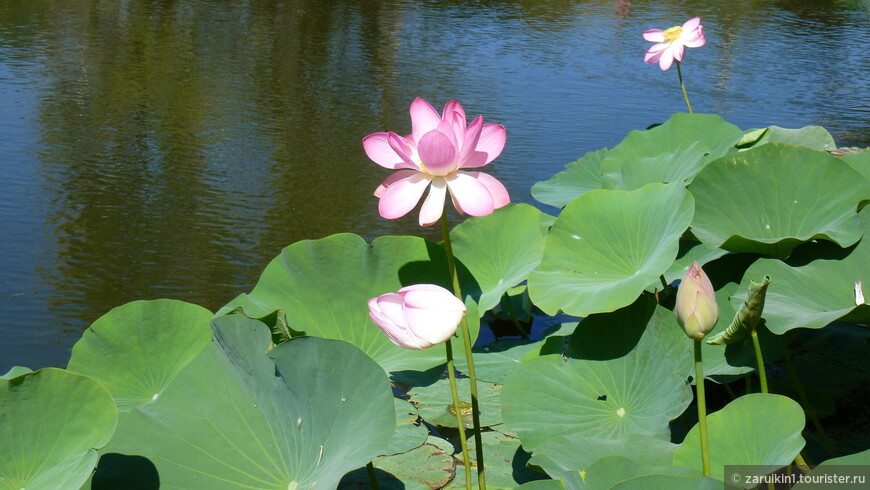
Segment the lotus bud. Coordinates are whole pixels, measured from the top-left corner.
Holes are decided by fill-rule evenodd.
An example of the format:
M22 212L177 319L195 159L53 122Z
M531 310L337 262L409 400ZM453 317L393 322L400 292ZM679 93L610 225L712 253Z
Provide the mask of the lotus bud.
M422 350L444 342L456 333L457 328L466 311L464 303L447 290L439 286L430 284L419 284L402 288L396 293L389 293L368 300L370 317L395 345L403 348Z
M710 332L718 321L718 307L711 282L699 264L695 261L683 278L678 288L676 299L675 311L678 322L688 336L693 339L700 340Z

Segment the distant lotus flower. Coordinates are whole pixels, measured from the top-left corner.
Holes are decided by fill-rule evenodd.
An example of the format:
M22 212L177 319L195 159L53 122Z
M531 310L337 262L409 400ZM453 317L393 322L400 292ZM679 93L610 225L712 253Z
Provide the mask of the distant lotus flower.
M682 279L677 292L675 310L678 322L688 336L693 339L700 340L713 329L718 320L718 309L712 284L700 265L695 261Z
M393 132L372 133L362 140L367 155L376 163L386 168L399 170L384 180L374 193L380 199L379 210L381 217L394 219L404 216L416 206L426 189L431 188L422 206L419 218L420 225L429 226L438 221L443 213L446 194L449 189L454 206L461 213L477 216L484 216L509 203L510 199L506 189L497 179L485 173L459 171L464 169L481 167L491 162L501 153L506 141L506 129L498 124L484 124L482 116L477 117L467 127L465 113L460 103L454 100L446 104L442 116L424 99L416 98L410 108L412 134L403 137Z
M661 70L668 70L672 64L674 60L682 61L685 47L695 48L705 45L705 39L703 28L700 24L700 17L696 17L687 21L681 26L675 26L665 30L655 29L648 30L643 33L644 40L656 43L646 52L644 61L648 63L659 62Z
M426 349L432 346L446 341L455 334L458 325L466 311L464 303L447 290L439 286L428 284L420 284L402 288L396 293L389 293L368 300L370 317L390 339L395 344L406 349Z

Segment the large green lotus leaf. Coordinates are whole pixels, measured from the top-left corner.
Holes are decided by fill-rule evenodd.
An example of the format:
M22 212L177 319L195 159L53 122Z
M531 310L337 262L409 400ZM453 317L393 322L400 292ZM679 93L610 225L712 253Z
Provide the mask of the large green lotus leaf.
M669 463L656 466L641 464L634 460L618 455L610 455L599 460L589 467L585 475L585 482L589 489L607 489L621 483L645 476L677 476L698 478L702 476L696 469L684 466L675 466Z
M795 328L821 328L836 320L857 310L870 310L867 305L860 306L856 304L855 282L860 280L865 284L870 284L870 240L864 240L845 258L841 260L817 260L800 267L792 267L777 259L760 259L751 266L744 275L744 279L731 301L733 307L739 307L750 280L769 275L772 279L767 293L763 315L768 329L777 334L781 334Z
M672 172L668 169L667 155L672 155L687 171L695 165L690 162L690 155L709 161L734 150L734 145L742 139L743 131L716 115L678 113L671 116L665 123L644 131L633 131L618 145L611 150L601 162L600 170L604 177L603 188L612 188L623 179L623 166L637 158L661 168L651 174L667 175ZM697 173L695 169L688 173ZM654 155L654 161L649 160Z
M859 202L870 197L870 181L841 160L826 153L772 142L744 152L725 156L709 164L695 179L688 188L695 198L695 215L692 224L692 233L707 245L738 252L755 252L786 257L797 244L814 239L828 239L844 247L856 243L864 234L856 210Z
M710 151L705 143L701 141L694 141L682 145L674 150L651 156L633 158L625 162L621 167L621 178L613 184L613 188L630 190L639 188L649 183L660 182L680 182L687 185L714 157L710 155Z
M545 479L547 476L539 472L525 467L530 455L521 449L520 440L496 431L488 431L481 435L484 451L485 474L487 487L501 487L513 489L519 485L527 482ZM456 476L446 488L451 489L465 488L466 477L464 469L461 463L462 457L461 453L454 456L461 462L457 465ZM472 486L477 488L477 459L476 442L473 437L469 437L468 442L473 469L472 474Z
M770 143L784 143L792 145L805 147L820 151L830 151L836 149L836 144L833 138L825 128L818 126L809 126L797 129L789 129L776 126L771 126L761 130L751 130L746 132L747 137L757 136L750 141L746 141L744 145L738 146L755 147Z
M270 350L271 333L264 324L235 314L213 320L214 340L201 351L150 404L129 411L104 452L142 455L156 466L162 486L169 488L253 488L270 489L335 487L343 474L363 465L384 451L395 429L395 415L389 383L381 367L353 345L335 340L305 337L282 343ZM116 365L117 370L129 370L132 378L137 377L136 363ZM119 329L132 331L141 325L112 326ZM186 328L190 326L166 324L162 328Z
M652 466L662 466L671 465L677 445L666 440L647 435L631 434L616 439L608 438L590 437L575 433L555 437L546 441L536 449L529 463L539 466L550 475L555 477L571 471L583 471L605 456L617 455L632 460L637 464Z
M458 428L449 380L441 379L432 385L412 388L408 393L410 399L417 407L421 418L430 424L443 427ZM482 427L490 427L502 423L500 399L502 385L478 380L477 385L480 414L480 423ZM469 378L459 378L456 380L461 413L466 427L473 427Z
M561 480L549 479L551 480L541 480L525 483L517 487L516 490L572 490L567 486L565 481Z
M680 490L718 490L722 488L722 482L709 477L678 475L667 475L658 474L654 475L643 475L620 482L609 488L613 490L640 490L657 489Z
M151 403L168 387L183 368L210 343L212 335L210 325L213 314L205 308L176 300L162 299L151 301L137 301L115 308L95 321L74 346L67 369L96 378L112 393L119 410L123 412ZM117 366L127 366L124 370Z
M609 151L605 148L600 150L588 153L579 159L566 165L565 170L556 174L548 180L539 182L532 186L531 193L536 200L555 207L563 207L576 198L589 191L602 188L602 176L600 172L600 164Z
M870 181L870 151L865 151L851 154L843 156L841 159L863 175Z
M503 294L510 288L526 280L530 272L537 267L543 254L545 240L548 229L554 219L531 206L524 204L515 204L499 209L489 216L469 218L454 228L450 233L454 253L468 268L477 281L482 292L477 304L481 312L489 310L498 305Z
M632 434L648 435L665 439L669 438L668 422L679 416L691 402L692 394L687 379L692 368L691 343L678 326L673 313L663 307L655 306L653 312L646 316L631 312L615 312L610 329L615 334L606 336L607 315L598 315L596 325L583 327L588 319L581 322L571 339L572 346L590 344L583 349L575 347L568 351L595 357L600 350L608 360L579 359L557 355L544 356L525 361L506 378L502 395L502 415L508 428L519 436L525 449L533 451L547 440L560 435L573 434L590 437L617 438ZM644 299L629 308L647 311L648 307ZM587 342L574 340L579 336L587 338ZM631 324L632 318L641 318L636 324Z
M287 247L266 267L253 291L239 296L222 309L219 314L241 307L248 317L259 318L277 310L285 311L289 327L299 331L304 331L309 335L346 341L355 345L379 363L387 372L407 370L426 370L444 362L443 347L424 350L408 350L395 346L369 317L367 301L371 298L414 284L425 283L438 284L452 291L445 252L441 246L417 237L403 236L387 236L376 239L370 246L358 235L338 234L321 239L300 241ZM479 328L479 318L475 304L470 295L479 293L464 268L460 267L460 277L469 310L467 317L473 343Z
M0 376L0 379L9 379L25 374L33 372L32 370L26 367L20 366L13 366L8 372Z
M834 488L834 484L839 481L833 475L845 476L856 479L855 482L860 482L862 487L870 478L870 450L827 460L821 463L812 470L809 475L810 480L795 485L792 489L805 490L827 488ZM841 466L849 466L849 468L841 468ZM856 485L851 488L860 488ZM851 485L844 485L842 486L848 487Z
M731 476L724 473L724 465L753 465L760 476L792 462L805 443L801 433L805 425L804 412L800 405L789 398L781 395L757 393L741 396L720 410L707 416L711 477L721 480ZM699 427L695 425L675 452L673 464L701 468Z
M573 201L563 210L550 231L540 267L529 275L529 291L532 301L545 312L552 315L561 310L570 315L586 316L592 313L612 311L632 303L646 288L671 266L679 252L679 238L691 222L693 211L693 198L680 183L667 184L650 184L633 191L600 190L587 193Z
M55 368L45 368L40 370L0 379L0 484L0 488L9 490L79 488L91 474L98 460L97 449L107 444L116 428L117 412L110 393L96 381L88 377Z

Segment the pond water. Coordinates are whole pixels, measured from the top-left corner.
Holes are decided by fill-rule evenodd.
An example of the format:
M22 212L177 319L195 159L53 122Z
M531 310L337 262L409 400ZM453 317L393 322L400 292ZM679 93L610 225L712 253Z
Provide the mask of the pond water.
M528 190L588 151L617 144L631 129L642 129L684 108L676 73L643 63L643 30L673 26L701 15L708 45L688 51L682 69L695 112L717 113L740 127L823 125L842 146L870 146L870 4L863 0L608 1L600 0L551 1L291 0L207 1L203 0L103 1L10 0L0 4L0 234L0 374L13 365L65 366L70 348L88 325L111 308L136 299L176 298L216 309L254 285L264 266L288 244L340 232L358 233L368 239L387 234L416 234L436 239L439 230L417 227L415 213L394 222L379 219L372 191L389 172L366 159L360 139L373 131L409 132L408 106L417 95L440 107L452 98L462 101L470 115L505 125L509 135L504 153L488 170L507 185L514 202L534 203Z

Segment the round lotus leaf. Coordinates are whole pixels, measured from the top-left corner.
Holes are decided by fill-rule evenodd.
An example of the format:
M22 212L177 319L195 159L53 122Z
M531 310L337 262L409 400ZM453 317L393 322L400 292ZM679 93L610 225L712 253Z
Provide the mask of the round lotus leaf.
M548 228L555 219L524 203L504 207L487 216L469 218L454 228L450 233L454 253L468 268L477 281L482 292L478 304L481 311L487 311L499 304L502 296L508 289L517 285L526 280L530 272L537 267L541 260Z
M211 340L212 335L210 324L213 314L205 308L176 300L161 299L153 301L137 301L115 308L95 321L74 346L68 366L68 370L91 376L98 380L111 392L120 411L124 412L154 402L188 363L202 351ZM117 366L127 366L124 370Z
M445 362L442 347L423 350L407 350L394 345L369 317L368 299L395 291L405 286L424 283L437 284L452 291L445 251L441 246L417 237L403 236L387 236L376 239L370 246L358 235L338 234L321 239L300 241L287 247L268 265L251 293L241 295L222 308L219 314L229 312L241 307L246 315L253 318L263 317L277 310L284 311L289 328L309 335L346 341L355 345L379 363L387 372L407 370L423 371ZM468 311L467 317L473 343L479 329L479 318L475 302L470 296L479 294L477 286L464 268L457 265Z
M680 490L718 490L722 488L722 482L709 477L678 475L667 475L658 474L654 475L644 475L620 482L609 488L613 490L640 490L657 489Z
M618 438L633 433L668 439L670 421L680 415L690 403L692 395L687 379L692 369L691 342L680 329L672 312L656 305L650 315L628 312L614 313L610 336L606 335L607 315L599 315L597 322L599 327L591 328L585 337L588 341L577 341L585 348L573 348L568 352L587 357L583 359L554 355L529 359L513 370L506 378L502 395L502 413L507 427L519 436L525 449L533 452L548 439L565 434L576 434L589 437ZM572 337L572 346L584 329L583 324L589 319L582 321ZM647 311L648 305L642 301L629 308Z
M546 441L536 449L530 463L540 467L550 475L554 476L571 471L583 471L604 457L615 455L630 459L639 465L656 466L671 465L677 445L666 440L646 435L630 434L616 439L610 438L590 437L575 433L555 437Z
M679 238L691 222L693 211L693 199L680 183L670 184L650 184L633 191L600 190L588 192L565 207L550 230L540 268L529 275L529 292L533 303L552 316L561 310L570 315L586 316L592 313L612 311L632 303L648 285L657 280L673 263L679 250Z
M40 370L0 379L0 455L0 489L41 489L80 488L93 471L98 459L97 449L105 446L112 436L117 422L117 413L112 397L104 387L91 378L55 368L45 368Z
M824 461L817 466L809 473L807 481L796 484L791 488L801 490L813 490L833 486L838 483L847 487L851 486L836 477L855 478L855 483L866 483L870 478L870 449L861 452ZM841 468L841 466L848 466L848 468Z
M344 473L362 466L385 450L394 432L396 418L393 399L387 378L380 366L353 345L340 341L310 337L295 339L270 348L271 333L264 324L235 314L213 320L214 340L184 367L153 403L131 410L119 425L115 435L105 452L140 455L150 460L159 472L161 485L179 488L307 488L315 484L328 488L335 487ZM135 377L136 364L116 366ZM182 328L186 326L167 324L163 328ZM126 325L131 331L138 325Z
M618 484L646 476L677 476L695 478L701 477L697 470L690 467L667 464L656 466L641 464L634 460L618 455L610 455L600 459L590 466L585 473L585 482L588 488L611 488Z
M863 231L856 210L859 202L870 197L870 181L841 160L826 153L784 144L772 143L720 158L706 166L688 188L695 198L695 215L691 225L693 234L709 246L736 252L754 252L786 257L797 244L814 239L830 240L843 247L852 245L862 237Z
M707 416L710 461L712 477L721 480L727 476L724 472L724 465L752 465L759 476L766 474L792 462L805 443L801 433L805 425L804 411L799 404L787 397L779 395L756 393L739 397L720 410ZM686 436L683 443L677 448L674 457L674 464L701 469L701 461L699 427L695 425Z

